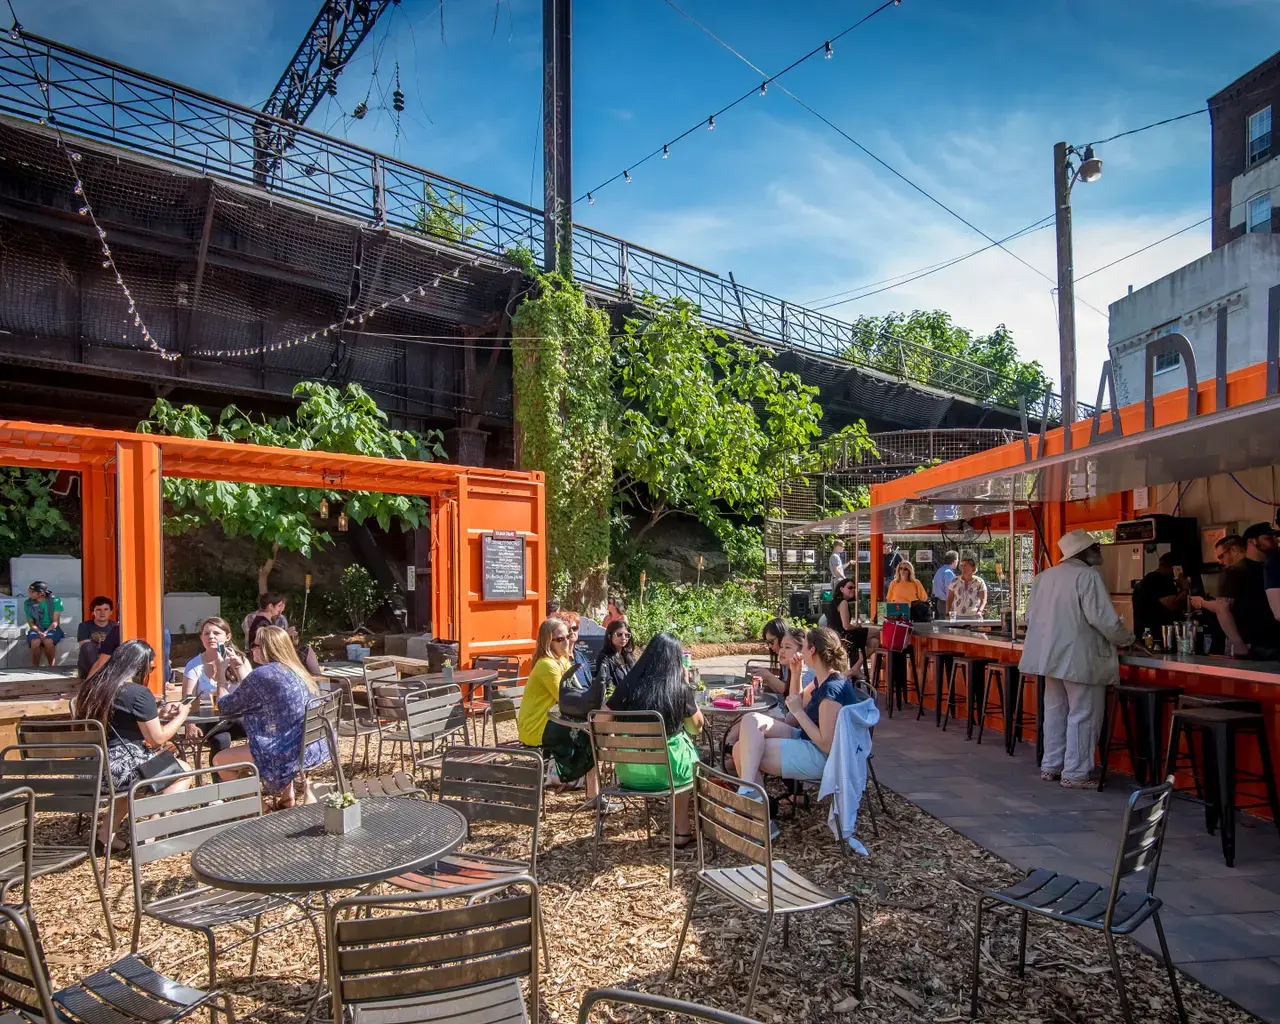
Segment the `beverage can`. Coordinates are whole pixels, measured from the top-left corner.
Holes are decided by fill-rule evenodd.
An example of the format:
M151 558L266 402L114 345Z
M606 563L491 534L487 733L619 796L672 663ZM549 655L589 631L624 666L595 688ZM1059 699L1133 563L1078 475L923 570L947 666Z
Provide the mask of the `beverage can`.
M1213 639L1212 635L1206 632L1202 638L1202 647L1203 653L1207 655L1211 652Z

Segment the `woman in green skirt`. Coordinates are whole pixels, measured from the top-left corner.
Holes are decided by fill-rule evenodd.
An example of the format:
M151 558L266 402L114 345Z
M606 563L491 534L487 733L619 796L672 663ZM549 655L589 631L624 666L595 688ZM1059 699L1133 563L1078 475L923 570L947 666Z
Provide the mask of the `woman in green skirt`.
M618 783L627 788L644 791L665 791L672 781L677 788L692 783L694 764L700 759L693 738L703 727L704 722L682 661L682 646L673 635L663 632L652 639L635 665L615 689L604 708L614 711L655 711L662 715L666 733L670 780L663 764L617 764ZM677 849L692 843L691 792L686 792L676 797Z

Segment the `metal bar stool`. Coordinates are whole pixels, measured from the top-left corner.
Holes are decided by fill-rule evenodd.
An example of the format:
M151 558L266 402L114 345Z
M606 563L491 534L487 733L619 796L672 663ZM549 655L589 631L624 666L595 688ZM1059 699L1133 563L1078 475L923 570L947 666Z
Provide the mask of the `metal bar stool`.
M1043 755L1043 739L1038 727L1040 711L1039 707L1043 699L1044 685L1043 675L1025 675L1020 674L1017 684L1008 741L1008 752L1010 756L1014 755L1017 743L1022 742L1024 726L1030 725L1037 728L1036 741L1036 763L1038 767ZM1037 687L1037 709L1030 713L1024 709L1026 687L1029 680L1035 680Z
M910 688L915 687L917 704L922 702L920 681L912 644L908 644L902 652L878 648L872 656L869 681L872 688L878 692L881 674L883 675L888 715L893 716L895 704L900 711L904 702L910 702Z
M1178 697L1176 708L1216 707L1262 714L1262 702L1259 700L1224 694L1184 693ZM1174 751L1175 765L1175 777L1183 770L1192 777L1196 799L1203 801L1204 791L1201 782L1202 775L1196 757L1195 743L1189 739L1184 752L1180 749ZM1189 792L1185 787L1179 787L1175 782L1175 790L1179 792Z
M1226 865L1233 868L1235 853L1235 811L1269 806L1275 826L1280 832L1280 803L1263 714L1218 707L1192 707L1174 710L1166 768L1168 774L1174 771L1181 740L1184 736L1190 748L1195 733L1200 735L1204 757L1204 774L1203 787L1207 830L1211 835L1220 822L1222 851ZM1257 743L1262 773L1249 772L1236 767L1236 740L1243 736L1252 736ZM1266 800L1243 804L1237 803L1236 794L1237 781L1262 782L1266 790Z
M921 698L917 721L924 715L923 698L927 692L932 678L935 701L935 727L942 726L942 711L945 694L945 684L950 675L953 662L956 655L954 651L929 650L924 653L922 676L920 682L920 694Z
M996 685L999 702L997 708L1002 720L1002 729L1006 753L1012 756L1012 740L1013 710L1016 704L1015 687L1020 685L1019 671L1014 663L993 662L984 669L981 686L981 698L975 712L978 728L977 743L981 744L985 727L985 717L993 710L990 705L990 694L992 683Z
M965 682L966 728L966 740L972 739L974 722L974 698L987 667L994 660L986 657L957 655L954 660L948 680L947 709L942 728L946 731L949 719L955 715L956 697L956 679L963 669Z
M1125 744L1135 779L1143 787L1159 782L1159 764L1162 747L1160 740L1164 732L1165 709L1173 710L1183 689L1177 686L1122 683L1114 686L1108 696L1108 727L1102 738L1101 766L1098 787L1099 792L1105 788L1117 721L1123 723Z

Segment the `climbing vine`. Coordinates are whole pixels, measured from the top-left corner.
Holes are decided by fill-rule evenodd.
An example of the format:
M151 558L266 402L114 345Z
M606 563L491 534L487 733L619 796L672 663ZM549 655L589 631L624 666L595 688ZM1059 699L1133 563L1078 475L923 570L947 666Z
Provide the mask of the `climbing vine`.
M527 251L515 250L508 256L535 282L513 315L513 364L518 463L523 468L545 472L549 570L553 594L571 606L589 611L602 610L606 599L610 535L609 502L614 482L608 416L610 397L610 333L608 317L602 311L589 305L581 288L561 273L542 274Z

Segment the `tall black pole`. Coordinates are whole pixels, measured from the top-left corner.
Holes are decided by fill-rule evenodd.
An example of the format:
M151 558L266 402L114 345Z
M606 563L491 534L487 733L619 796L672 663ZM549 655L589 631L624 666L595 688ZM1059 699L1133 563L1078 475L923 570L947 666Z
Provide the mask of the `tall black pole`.
M1066 142L1060 142L1054 146L1054 181L1057 247L1058 301L1062 419L1064 426L1064 449L1071 449L1070 426L1076 419L1076 344L1074 314L1073 265L1069 167Z
M549 272L558 269L570 273L572 267L571 52L571 0L543 0L544 62L543 131L544 139L544 269Z

